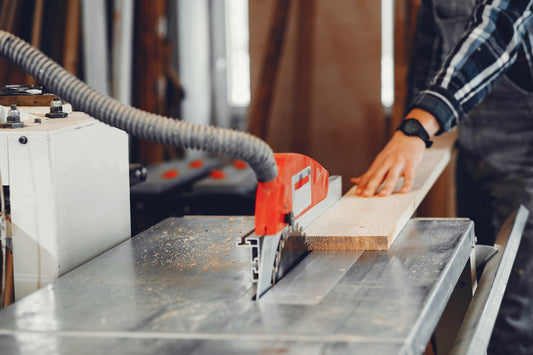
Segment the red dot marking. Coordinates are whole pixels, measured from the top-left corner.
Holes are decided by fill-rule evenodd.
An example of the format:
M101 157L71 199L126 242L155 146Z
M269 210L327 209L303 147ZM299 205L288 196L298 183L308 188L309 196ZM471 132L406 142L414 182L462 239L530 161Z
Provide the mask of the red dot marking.
M234 168L242 170L242 169L246 169L248 167L247 163L241 160L235 160L233 163Z
M166 171L161 175L163 179L172 179L176 178L179 174L179 171L176 169L172 169L167 171Z
M199 159L191 161L188 165L190 169L197 169L201 168L204 164L204 161L202 159Z
M211 170L210 177L213 179L223 179L227 176L226 175L222 170L216 169L212 171Z

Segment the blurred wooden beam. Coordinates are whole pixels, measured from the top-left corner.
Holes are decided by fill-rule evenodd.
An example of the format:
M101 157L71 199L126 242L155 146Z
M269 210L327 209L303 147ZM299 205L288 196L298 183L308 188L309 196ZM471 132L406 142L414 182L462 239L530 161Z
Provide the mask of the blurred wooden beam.
M40 46L41 34L42 30L42 26L43 10L44 0L35 0L34 14L33 19L33 23L31 39L31 43L34 47L39 48Z
M140 109L159 114L165 114L166 96L167 69L170 58L170 46L166 38L166 33L162 32L161 24L166 22L167 6L167 0L140 0L137 4L137 11L138 15L136 23L138 44L136 48L136 81L138 85L136 89L137 103ZM164 161L164 150L163 145L145 141L140 141L139 154L139 162L145 164L158 163Z
M268 120L271 109L280 59L282 51L287 24L287 20L291 1L283 0L277 0L271 22L268 38L261 65L261 69L260 78L252 96L248 116L249 132L265 140L268 130Z
M66 70L72 74L77 75L78 67L78 58L80 38L81 1L79 0L70 0L67 4L67 15L65 21L65 25L63 57L63 65Z
M21 6L21 2L14 0L3 0L0 16L0 29L1 29L14 34L17 34L15 30L16 20L18 11L18 7ZM13 71L14 67L3 60L0 64L0 85L11 84L21 84L26 79L26 75L21 73L18 69ZM19 81L19 77L24 77L23 81Z
M8 306L13 303L15 299L14 280L13 257L12 250L6 247L5 250L6 255L5 276L4 296L3 303L4 308Z
M394 72L395 78L395 100L393 108L392 119L388 134L391 137L394 133L396 128L403 119L405 114L407 94L408 96L407 78L414 41L418 10L421 0L395 0L395 23L394 34L395 48L395 56L394 60L395 64Z
M42 28L43 10L44 0L35 0L32 29L31 38L31 44L36 48L40 48L40 44L41 38ZM35 85L36 83L35 79L29 75L27 75L27 82L30 84Z
M4 0L1 11L0 18L0 28L9 32L13 32L13 30L16 12L17 2L16 0Z
M314 55L313 51L315 8L315 0L299 0L297 10L297 51L296 55L297 65L295 72L295 111L293 125L293 130L294 138L291 151L308 155L310 152L310 138L311 134L310 123L310 114L312 101L313 79Z

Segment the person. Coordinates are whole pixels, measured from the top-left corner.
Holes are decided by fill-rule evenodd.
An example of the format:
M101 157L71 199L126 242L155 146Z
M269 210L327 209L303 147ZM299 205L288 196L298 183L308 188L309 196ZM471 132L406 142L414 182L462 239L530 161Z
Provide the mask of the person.
M432 137L458 126L457 207L459 216L473 218L478 242L492 245L504 220L523 203L531 212L522 235L522 239L489 345L489 354L533 354L533 11L533 0L421 0L414 48L409 77L412 94L408 112L398 129L364 174L351 180L356 186L356 194L362 196L386 196L392 193L400 178L404 179L399 193L406 193L412 188L414 177Z

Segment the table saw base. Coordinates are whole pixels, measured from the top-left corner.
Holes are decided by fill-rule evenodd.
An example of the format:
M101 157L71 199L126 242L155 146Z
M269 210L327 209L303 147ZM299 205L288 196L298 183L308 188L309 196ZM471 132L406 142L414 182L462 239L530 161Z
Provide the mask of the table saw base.
M0 348L4 354L59 353L139 353L237 354L286 352L312 354L364 353L375 354L421 353L425 348L468 261L474 244L473 222L462 219L413 219L406 226L390 250L384 251L310 253L315 260L288 274L294 280L283 288L276 288L263 300L253 301L253 286L251 278L249 249L238 247L236 242L253 228L253 217L186 217L168 219L125 242L6 309L0 311ZM336 270L325 271L322 258L343 260L344 266ZM306 283L299 292L297 282L312 279L314 274L315 288ZM305 296L312 293L321 297L312 299Z

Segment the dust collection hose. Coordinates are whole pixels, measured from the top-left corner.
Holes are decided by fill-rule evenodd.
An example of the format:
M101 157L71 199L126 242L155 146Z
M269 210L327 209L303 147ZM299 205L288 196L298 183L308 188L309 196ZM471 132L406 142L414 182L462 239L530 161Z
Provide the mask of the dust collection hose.
M271 148L264 142L258 138L247 133L210 126L199 125L173 119L124 105L113 99L91 88L27 42L5 31L0 31L0 57L5 59L33 77L48 90L71 103L78 110L82 111L107 124L125 131L130 134L139 138L182 148L191 148L229 156L247 162L255 172L258 181L265 182L273 180L277 175L277 167Z

